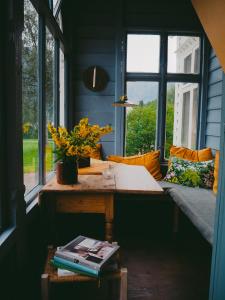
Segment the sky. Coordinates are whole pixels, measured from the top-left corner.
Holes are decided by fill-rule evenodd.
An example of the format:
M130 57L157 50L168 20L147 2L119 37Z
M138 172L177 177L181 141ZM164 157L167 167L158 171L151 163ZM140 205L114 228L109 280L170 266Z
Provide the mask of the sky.
M160 35L149 35L133 34L128 36L127 45L128 52L127 50L127 72L159 72L159 64L160 42ZM168 72L176 72L176 55L177 41L177 37L171 36L168 43Z
M160 35L141 34L133 35L128 35L127 44L127 72L159 72L159 64L160 42ZM127 95L130 102L138 104L141 99L145 104L146 103L152 100L158 99L158 82L148 82L144 81L142 82L127 82ZM176 72L176 60L177 38L176 36L170 36L168 42L168 72Z

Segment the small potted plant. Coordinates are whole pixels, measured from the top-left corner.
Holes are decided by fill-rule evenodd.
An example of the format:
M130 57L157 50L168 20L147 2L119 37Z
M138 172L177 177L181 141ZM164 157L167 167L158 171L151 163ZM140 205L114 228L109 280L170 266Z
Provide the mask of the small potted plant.
M124 102L123 103L127 101L128 99L127 95L124 95L120 96L119 100L120 98L120 102Z
M55 128L52 124L48 123L48 129L51 135L56 147L54 151L56 158L56 174L57 182L61 184L73 184L77 182L77 166L79 158L86 158L90 157L92 153L96 150L97 144L102 136L112 131L112 129L109 125L102 127L98 125L90 125L87 118L82 118L77 126L76 124L73 129L69 132L65 127L61 127Z

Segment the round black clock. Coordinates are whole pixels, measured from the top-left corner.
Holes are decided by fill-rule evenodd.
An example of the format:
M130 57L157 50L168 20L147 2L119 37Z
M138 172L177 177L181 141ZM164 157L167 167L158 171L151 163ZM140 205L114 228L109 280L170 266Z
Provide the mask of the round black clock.
M105 70L98 66L91 66L85 70L83 74L83 80L85 87L93 91L99 91L103 90L106 86L109 80L108 75Z

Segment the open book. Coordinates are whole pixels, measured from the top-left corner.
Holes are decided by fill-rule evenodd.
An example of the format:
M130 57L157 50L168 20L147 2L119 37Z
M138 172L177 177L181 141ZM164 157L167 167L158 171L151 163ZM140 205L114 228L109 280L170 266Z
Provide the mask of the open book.
M79 272L83 274L87 274L95 276L98 276L100 272L104 269L104 267L115 252L119 249L118 245L114 243L112 244L106 241L101 241L90 238L83 236L79 236L66 245L58 249L55 254L53 262L56 266L63 268L64 267L75 272Z

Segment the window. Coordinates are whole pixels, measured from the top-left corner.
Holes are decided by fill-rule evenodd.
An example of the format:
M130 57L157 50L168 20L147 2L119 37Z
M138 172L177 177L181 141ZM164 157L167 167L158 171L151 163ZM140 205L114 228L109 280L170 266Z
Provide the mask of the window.
M195 74L199 73L199 69L198 68L194 68L193 62L195 61L193 59L194 55L196 58L196 64L199 64L200 58L199 56L195 56L195 49L200 47L200 39L199 37L189 36L175 36L169 35L168 38L168 62L167 69L168 73L182 73L186 74L191 73L195 73Z
M184 58L184 73L191 73L191 68L192 58L192 54L189 54L188 56Z
M201 80L200 69L200 37L196 36L171 35L165 32L157 34L133 34L129 33L127 36L127 61L125 78L126 86L126 91L129 101L137 104L137 107L126 108L125 151L126 155L134 155L140 153L144 153L157 148L161 150L161 158L169 158L169 150L172 145L183 146L195 149L197 145L198 108L199 104L199 84ZM164 52L167 48L167 54ZM163 62L167 61L167 65Z
M46 174L48 174L54 170L54 157L53 152L54 148L54 144L48 131L47 127L48 123L54 123L55 125L55 100L53 95L54 95L54 60L54 38L46 26L46 62L45 67L46 65L45 86L45 96L46 104L45 108L46 110L46 136L45 159L45 168Z
M130 100L138 106L132 107L126 109L126 155L133 155L145 153L151 150L155 150L156 136L156 123L157 117L158 95L158 82L134 81L136 82L127 82L127 91L128 99L132 99Z
M175 83L167 83L167 96L166 119L166 132L165 153L165 157L169 159L169 150L172 145L178 146L182 146L194 149L196 149L197 131L197 127L198 99L197 89L198 91L198 84L194 83L185 83L187 84L179 82Z
M182 98L183 96L182 107L182 116L181 121L182 119L181 127L182 131L181 138L181 146L188 147L189 131L190 125L189 121L190 117L190 91L183 93Z
M22 50L22 96L23 138L23 157L24 183L26 187L25 198L28 202L34 198L40 185L44 184L48 180L48 176L54 171L54 158L53 151L54 147L53 142L48 132L47 125L50 122L57 126L59 122L64 125L65 106L64 91L65 80L64 71L64 53L59 47L61 42L55 39L49 29L45 25L45 18L35 10L30 0L24 0L24 30L22 36L23 45Z
M160 37L159 35L135 34L128 34L127 39L127 72L159 72L159 61Z
M63 30L62 15L61 11L59 11L58 16L57 15L56 20L62 32Z
M54 10L57 4L58 0L48 0L49 5L50 9ZM59 0L59 1L60 1L61 0Z
M199 73L200 69L199 71L200 67L200 49L198 48L195 49L194 68L194 73Z
M60 108L59 123L61 126L65 126L65 67L64 54L60 48L59 57L59 88L60 104Z
M39 126L38 121L39 117L38 110L38 15L30 1L26 0L24 2L24 30L22 36L23 45L22 50L22 84L23 130L23 158L24 178L24 182L26 189L26 194L30 192L33 188L39 184L39 154L38 131Z
M197 128L198 106L198 91L199 89L197 85L196 86L193 90L193 96L191 112L190 113L192 118L192 122L191 139L191 147L192 149L196 149L197 143Z

